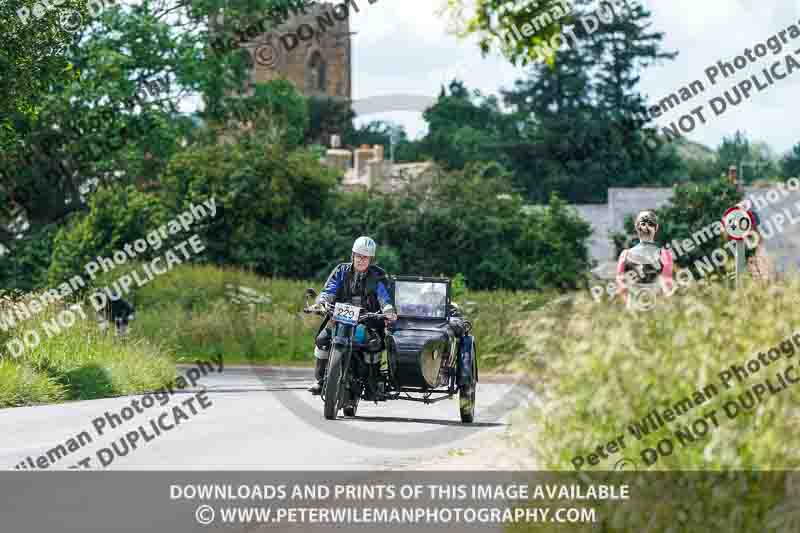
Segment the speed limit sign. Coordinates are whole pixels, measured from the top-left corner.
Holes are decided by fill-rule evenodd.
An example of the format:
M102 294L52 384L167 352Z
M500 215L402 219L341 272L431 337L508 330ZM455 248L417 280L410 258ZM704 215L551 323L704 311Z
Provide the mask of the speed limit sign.
M731 239L738 240L743 240L747 235L753 231L754 225L754 220L752 214L741 206L735 206L728 209L723 216L722 223L724 229L726 233Z

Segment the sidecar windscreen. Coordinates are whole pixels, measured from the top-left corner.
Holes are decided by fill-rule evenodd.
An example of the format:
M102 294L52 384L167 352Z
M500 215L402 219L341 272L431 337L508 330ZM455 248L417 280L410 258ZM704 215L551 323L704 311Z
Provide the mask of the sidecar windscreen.
M448 282L411 281L397 279L394 285L394 293L396 309L399 316L426 318L446 318L447 308L447 294Z

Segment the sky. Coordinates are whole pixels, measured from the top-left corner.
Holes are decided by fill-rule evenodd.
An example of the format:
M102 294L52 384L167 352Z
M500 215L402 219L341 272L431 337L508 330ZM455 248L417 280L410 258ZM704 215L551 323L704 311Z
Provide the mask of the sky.
M796 97L800 88L800 70L760 92L754 89L751 98L715 117L707 102L779 60L783 63L780 72L786 72L784 56L791 54L799 61L800 38L789 42L778 56L771 53L712 87L704 71L721 60L731 62L737 56L793 24L800 24L800 0L641 0L652 13L653 30L666 33L662 44L666 50L679 52L677 59L643 70L640 91L653 104L699 78L705 86L705 92L656 120L657 126L666 127L701 104L707 123L698 125L688 138L714 148L738 129L747 132L751 141L765 141L780 156L800 141L800 129L791 122L798 105ZM511 88L514 80L525 76L525 70L512 65L497 52L484 58L474 39L461 39L449 33L447 18L438 12L444 0L377 0L373 5L367 0L355 0L361 12L351 11L351 30L357 33L353 37L353 100L399 93L437 97L441 86L454 77L462 78L469 89L478 89L485 94L498 94L498 88ZM420 112L399 111L388 113L375 113L361 116L357 123L362 124L371 120L391 120L403 125L411 138L424 134L426 126Z

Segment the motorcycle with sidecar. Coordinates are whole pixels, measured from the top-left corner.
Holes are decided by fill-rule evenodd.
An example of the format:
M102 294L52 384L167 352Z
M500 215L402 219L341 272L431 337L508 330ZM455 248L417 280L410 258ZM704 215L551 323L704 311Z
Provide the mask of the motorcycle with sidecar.
M391 276L389 283L398 319L386 329L385 341L376 331L383 320L383 313L370 313L359 307L343 303L329 304L318 310L309 305L308 298L317 296L315 289L307 289L304 313L318 314L333 322L333 339L322 392L324 418L331 420L336 419L340 410L348 417L355 417L360 400L380 402L392 400L409 400L428 404L452 398L458 393L460 418L463 423L474 422L478 369L477 348L470 321L463 317L457 305L451 302L450 278L413 276ZM379 365L370 365L365 361L374 361L384 350L386 354Z

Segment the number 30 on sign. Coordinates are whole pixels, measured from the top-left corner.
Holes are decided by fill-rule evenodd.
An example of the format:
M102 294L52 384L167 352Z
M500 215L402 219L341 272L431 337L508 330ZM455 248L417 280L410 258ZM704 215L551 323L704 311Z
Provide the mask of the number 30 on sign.
M726 233L731 239L738 240L744 239L747 235L753 231L754 225L754 220L752 214L740 206L735 206L728 209L725 213L722 221L723 227Z

